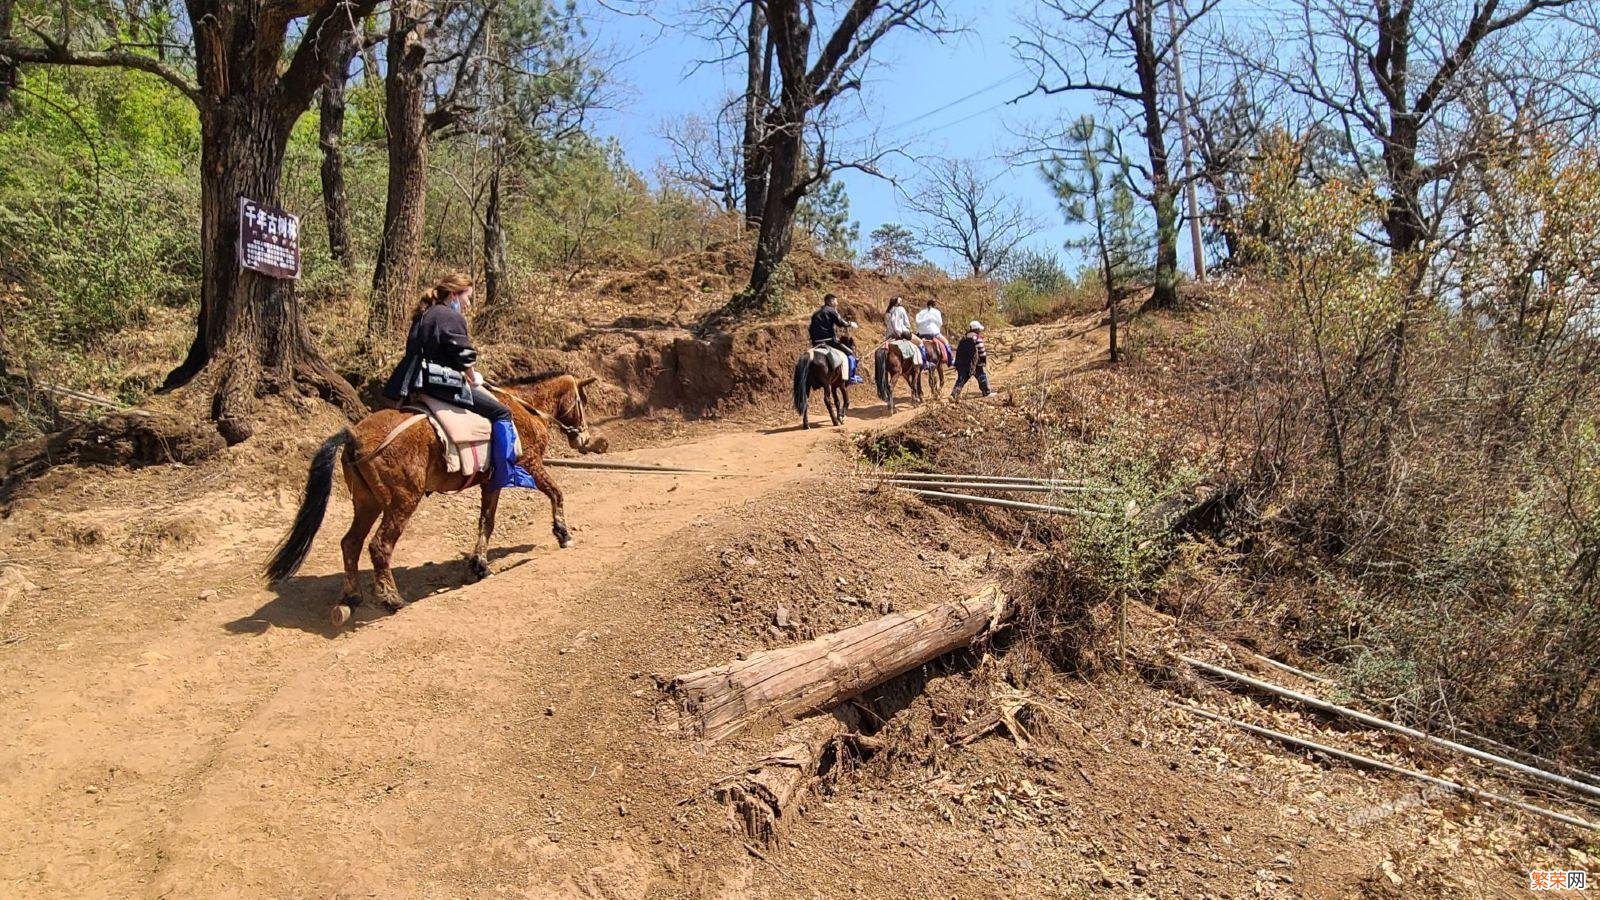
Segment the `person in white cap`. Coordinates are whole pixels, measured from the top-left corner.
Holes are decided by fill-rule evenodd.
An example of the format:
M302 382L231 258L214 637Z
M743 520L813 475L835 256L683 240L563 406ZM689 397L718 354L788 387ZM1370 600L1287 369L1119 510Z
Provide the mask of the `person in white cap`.
M951 396L952 400L957 399L965 383L971 378L976 378L982 396L987 398L991 393L986 374L986 350L983 339L984 327L980 321L975 320L969 323L968 333L962 338L957 347L955 365L957 377Z

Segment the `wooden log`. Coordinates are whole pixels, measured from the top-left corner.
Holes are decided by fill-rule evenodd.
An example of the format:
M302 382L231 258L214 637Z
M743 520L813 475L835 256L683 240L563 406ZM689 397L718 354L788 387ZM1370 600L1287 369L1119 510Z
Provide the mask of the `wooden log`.
M744 772L726 779L713 787L713 795L727 807L734 826L752 841L770 847L777 839L782 828L801 814L806 799L831 768L843 746L845 725L831 714L806 719L785 734L777 751L752 763Z
M970 599L935 606L919 612L891 614L794 646L755 653L742 660L657 681L675 699L683 727L712 742L726 738L752 722L769 716L790 718L829 709L915 667L973 643L1003 621L1008 612L1002 592L992 585Z

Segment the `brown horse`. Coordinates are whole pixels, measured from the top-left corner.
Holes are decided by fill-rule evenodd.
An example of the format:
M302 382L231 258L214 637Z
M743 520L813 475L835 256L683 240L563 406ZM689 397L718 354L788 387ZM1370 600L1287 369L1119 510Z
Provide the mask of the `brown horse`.
M942 399L945 395L945 369L954 367L947 362L944 354L932 339L925 339L923 348L924 358L927 362L924 367L927 380L927 386L932 389L935 399Z
M849 407L848 388L849 384L848 363L837 349L820 346L809 349L798 359L794 370L793 399L795 411L802 415L802 430L809 428L809 394L818 388L822 390L825 405L833 425L840 426ZM852 338L844 337L839 340L854 352L854 344ZM833 364L836 359L842 363L837 367Z
M345 571L342 595L330 610L334 626L344 625L362 601L359 574L360 549L375 522L379 527L368 548L374 570L374 593L387 609L395 612L404 606L390 568L394 546L423 497L431 493L461 491L481 482L447 471L442 442L427 423L404 424L416 414L391 408L372 413L353 426L330 437L313 456L303 499L291 529L275 552L265 571L270 584L292 576L304 561L323 518L332 487L334 457L342 450L342 470L354 504L353 520L341 543ZM570 547L571 539L564 517L563 495L543 464L552 426L563 432L571 446L581 452L605 452L606 438L589 434L586 419L584 389L596 379L578 379L562 372L546 372L491 388L510 410L523 448L518 462L531 474L552 505L552 529L560 547ZM501 490L483 484L477 541L469 566L479 579L490 575L486 551L494 526Z
M895 413L894 382L895 378L903 378L913 399L922 402L923 398L920 367L913 362L906 360L897 348L893 348L887 343L878 347L874 355L874 383L879 399L885 402L891 415Z

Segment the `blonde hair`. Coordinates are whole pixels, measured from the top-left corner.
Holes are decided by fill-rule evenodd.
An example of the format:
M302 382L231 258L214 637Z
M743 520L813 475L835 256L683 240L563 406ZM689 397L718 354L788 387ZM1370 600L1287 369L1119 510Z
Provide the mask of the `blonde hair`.
M421 295L412 315L412 322L414 323L432 306L447 302L450 297L473 287L474 281L470 275L458 271L441 278L429 291Z

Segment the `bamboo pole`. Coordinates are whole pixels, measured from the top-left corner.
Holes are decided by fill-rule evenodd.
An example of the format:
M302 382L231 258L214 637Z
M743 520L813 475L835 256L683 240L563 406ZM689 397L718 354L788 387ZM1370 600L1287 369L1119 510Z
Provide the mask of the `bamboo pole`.
M1413 778L1451 791L1505 804L1571 825L1591 830L1600 830L1599 826L1584 819L1544 808L1508 797L1461 784L1305 739L1263 727L1253 725L1173 701L1166 701L1167 705L1206 719L1230 725L1260 736L1271 738L1280 742L1316 751L1351 763Z
M544 460L544 465L548 466L589 469L645 474L692 474L726 476L734 473L713 472L709 470L662 466L653 464L597 461L591 460L553 458Z
M132 408L114 400L97 395L84 392L45 382L35 382L35 386L45 392L124 413L140 416L148 416L149 412L145 410Z
M1054 506L940 491L924 490L902 487L897 489L916 495L936 499L954 500L982 505L989 505L1022 510L1103 518L1112 518L1111 514L1092 510Z
M873 477L914 480L972 480L1017 483L1044 484L1082 484L1081 480L1031 477L949 473L885 472L869 472L857 473L863 477Z
M1332 685L1336 684L1332 679L1303 670L1255 652L1253 656L1260 661L1289 673L1313 682Z
M1373 727L1385 729L1466 755L1483 762L1511 770L1594 797L1600 797L1600 788L1512 760L1332 703L1189 657L1180 655L1179 658L1193 667L1278 696L1294 700L1327 713L1343 716Z
M994 483L971 481L912 481L896 479L885 479L879 483L900 487L936 488L943 489L955 488L974 489L1008 492L1057 493L1098 493L1105 489L1074 485L1040 485L1004 482Z
M1453 735L1465 737L1489 747L1541 764L1555 770L1562 770L1571 776L1592 784L1600 785L1600 777L1593 774L1542 756L1495 740L1455 726L1447 726ZM1338 687L1343 686L1334 679L1288 665L1260 654L1252 654L1261 661L1312 681ZM1353 695L1368 702L1379 703L1370 698L1352 691Z

